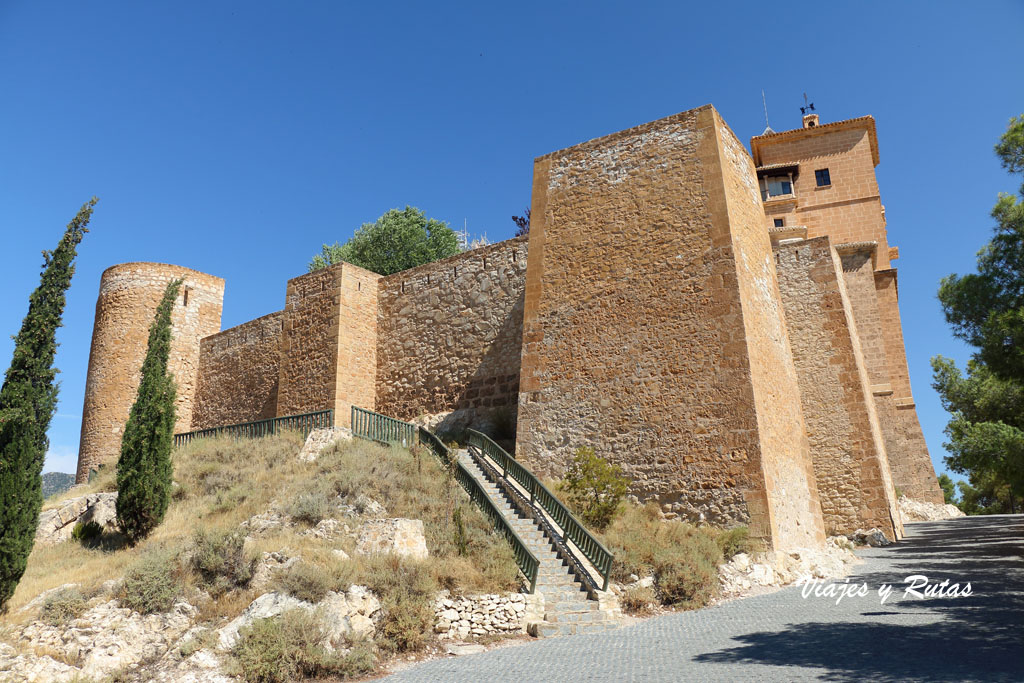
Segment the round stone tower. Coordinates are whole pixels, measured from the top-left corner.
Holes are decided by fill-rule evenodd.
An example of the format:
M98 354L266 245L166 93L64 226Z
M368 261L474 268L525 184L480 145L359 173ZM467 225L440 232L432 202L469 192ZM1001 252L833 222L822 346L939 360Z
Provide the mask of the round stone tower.
M88 479L90 470L101 464L113 465L119 456L121 439L128 416L136 397L142 364L147 350L149 330L166 287L170 281L180 278L184 281L172 312L172 340L169 368L177 383L176 432L188 431L191 424L198 363L200 339L220 331L224 286L223 279L178 266L154 263L127 263L108 268L101 276L83 407L81 437L76 480L82 482Z

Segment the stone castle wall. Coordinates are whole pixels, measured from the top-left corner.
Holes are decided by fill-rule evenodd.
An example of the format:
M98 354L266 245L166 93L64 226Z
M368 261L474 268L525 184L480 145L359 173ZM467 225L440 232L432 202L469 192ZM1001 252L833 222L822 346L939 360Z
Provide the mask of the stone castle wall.
M631 492L643 499L657 501L669 515L728 525L750 524L756 534L772 540L773 528L762 457L744 306L751 307L736 280L748 272L738 269L727 201L735 182L745 185L722 161L718 137L721 124L712 108L701 108L541 157L536 162L525 305L517 455L540 470L560 474L577 448L590 445L600 455L621 465L633 484ZM747 213L739 248L756 241L762 254L749 253L767 266L778 297L760 206L755 203L735 210ZM814 515L810 499L792 495L793 510ZM805 436L790 448L806 460ZM764 321L751 312L747 318L754 328ZM746 186L744 202L758 199ZM809 496L807 476L802 489Z
M841 264L826 236L774 246L776 263L786 320L799 379L800 392L826 531L829 535L850 533L858 529L880 528L890 539L903 536L889 469L889 463L868 380L856 326L842 275Z
M523 308L527 255L526 237L494 244L380 279L377 349L376 410L407 420L422 414L464 409L487 412L506 411L513 421L518 400Z
M762 490L747 492L748 504L766 505L771 544L778 549L820 546L825 541L821 509L802 409L796 370L792 355L770 240L764 228L764 215L751 158L743 146L714 110L727 221L712 216L717 231L726 232L731 238L753 395L761 464ZM760 531L752 523L751 532Z
M896 292L873 167L878 160L872 120L857 119L825 132L771 134L757 138L759 163L808 162L796 178L798 201L761 202L753 159L710 105L539 157L535 163L531 234L385 277L344 263L288 280L284 310L219 333L223 280L172 266L128 264L107 270L101 286L84 412L80 478L96 463L115 459L156 303L171 276L186 274L186 288L176 312L172 370L180 382L178 432L333 408L337 425L347 426L353 404L401 418L462 409L491 413L494 425L516 421L517 455L543 473L559 474L582 445L622 466L637 497L657 502L668 517L751 527L752 533L780 549L819 545L828 531L877 526L892 536L901 534L893 503L893 482L914 498L933 500L938 488L911 397ZM831 169L833 186L816 188L813 170L820 161ZM784 233L832 236L771 248ZM764 225L776 214L787 220L782 231Z
M76 479L79 483L87 479L90 470L102 464L114 464L118 458L124 426L136 397L142 364L148 345L149 330L167 285L171 280L183 278L184 282L172 312L172 339L169 368L177 383L176 431L188 431L191 424L198 369L200 339L220 331L224 283L222 279L178 266L153 263L127 263L108 268L101 277L85 392L78 466Z
M277 417L280 347L284 313L276 312L205 338L201 340L195 408L190 431Z

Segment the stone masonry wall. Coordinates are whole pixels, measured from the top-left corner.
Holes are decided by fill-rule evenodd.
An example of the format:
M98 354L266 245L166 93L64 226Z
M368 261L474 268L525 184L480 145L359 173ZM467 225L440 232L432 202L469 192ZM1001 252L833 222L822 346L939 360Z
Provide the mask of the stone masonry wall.
M728 215L727 223L721 226L731 234L756 414L764 485L763 499L768 507L772 543L777 548L819 547L825 540L821 509L801 405L798 378L792 354L770 241L764 228L762 203L756 183L753 163L742 144L714 111L720 163ZM753 492L747 494L748 504L752 506Z
M775 246L776 267L794 359L798 373L803 411L808 433L825 528L828 535L847 534L859 529L879 528L893 541L902 534L884 443L875 410L855 324L842 277L841 265L826 236Z
M739 276L729 226L729 208L719 149L717 116L710 105L541 157L536 160L525 303L517 455L539 470L560 474L577 447L592 446L598 454L620 464L633 482L631 494L660 503L668 515L729 525L750 524L755 534L776 541L767 495ZM762 212L743 230L762 234L761 250L778 298ZM793 514L812 514L810 498L793 495ZM806 457L806 439L790 450ZM806 529L815 528L813 519L804 519Z
M201 340L196 402L191 429L196 430L277 417L277 406L281 334L284 316L282 312L276 312L205 338Z
M383 278L380 282L377 353L377 410L406 420L422 414L465 409L487 412L505 410L513 420L518 400L523 307L527 254L526 237L491 245Z
M338 264L288 281L282 340L277 412L279 417L334 408L336 425L350 426L349 408L352 402L366 403L362 407L373 409L373 379L376 369L375 346L377 303L376 284L380 276L348 264Z
M177 382L176 432L190 431L198 368L200 339L220 331L224 284L222 279L178 266L153 263L127 263L108 268L101 277L84 399L77 482L86 481L90 470L98 465L115 463L120 451L120 442L130 409L136 398L142 363L147 349L149 330L167 284L174 279L183 278L184 282L172 312L172 343L168 367Z
M333 404L337 425L351 427L351 405L372 410L377 408L376 386L377 366L379 287L381 277L377 274L349 264L343 264L339 290L339 304L338 359L336 365L336 391Z
M874 272L876 294L884 341L886 346L889 375L895 413L893 429L904 455L896 465L899 471L893 475L900 483L901 491L911 499L941 504L944 500L918 418L910 383L898 303L896 268Z

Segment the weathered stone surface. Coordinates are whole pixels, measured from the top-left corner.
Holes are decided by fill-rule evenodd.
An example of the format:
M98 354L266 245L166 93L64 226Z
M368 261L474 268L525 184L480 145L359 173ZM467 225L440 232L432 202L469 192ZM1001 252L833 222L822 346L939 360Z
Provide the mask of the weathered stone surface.
M899 510L904 522L933 521L956 518L965 516L963 512L953 504L939 504L913 500L903 495L898 501Z
M829 579L842 578L849 573L858 560L852 551L853 545L845 536L828 537L823 548L802 548L787 552L777 551L758 554L752 557L744 553L737 554L729 562L719 566L719 579L723 596L735 597L770 588L783 586L807 578Z
M264 552L261 557L254 571L250 584L251 587L256 590L261 590L269 585L277 572L290 568L302 560L297 556L289 556L282 552Z
M434 632L444 639L464 639L489 634L512 633L526 633L528 612L527 608L528 598L533 597L520 593L475 595L471 596L449 597L446 590L438 595L435 604L435 621ZM541 613L539 620L544 619Z
M477 416L505 411L504 419L514 426L519 386L520 355L522 340L522 312L527 260L526 237L487 246L383 278L380 283L378 331L377 411L408 420L424 413L466 410Z
M590 445L601 456L622 466L638 499L657 501L668 514L720 524L748 524L754 535L785 548L821 544L824 534L796 379L754 167L747 152L710 105L588 142L536 159L526 292L516 456L542 471L560 475L577 448Z
M347 640L359 640L372 638L374 631L374 618L378 616L381 606L376 596L364 586L352 585L346 593L329 592L320 602L315 605L278 592L267 593L254 600L244 612L217 632L219 649L230 650L237 642L241 630L255 621L278 616L293 609L316 610L322 620L326 633L325 647L342 648Z
M40 514L35 540L36 545L51 545L70 539L76 524L81 523L95 522L108 531L116 531L116 508L117 492L91 494L66 500L57 507L43 510Z
M385 519L369 520L360 527L356 549L357 554L367 555L391 553L414 559L426 559L429 554L425 539L423 522L419 520L393 518Z
M160 657L191 625L198 611L186 602L178 602L169 613L143 615L118 606L117 601L109 601L90 608L67 626L55 626L37 621L25 626L20 639L28 646L60 653L66 660L80 663L77 673L84 676L101 677L121 668Z
M315 461L320 453L326 448L339 441L351 441L353 437L350 429L343 427L335 427L333 428L312 430L308 436L300 452L298 457L300 461L309 462Z
M854 316L845 285L841 262L827 237L773 244L782 299L800 386L800 395L807 428L823 517L827 534L843 534L864 526L881 528L891 539L903 536L885 444L876 411Z
M200 339L220 331L224 284L222 279L182 267L156 263L128 263L109 267L101 276L83 409L81 441L76 482L81 483L88 479L90 469L115 462L120 452L120 442L130 409L135 400L150 327L167 284L174 279L183 278L184 282L172 312L172 337L169 370L177 383L175 432L190 431L197 380Z
M882 547L890 545L893 542L879 529L873 528L869 530L858 529L851 533L847 534L847 538L857 545L868 545L872 547Z
M262 595L255 599L244 612L218 631L218 643L220 648L224 650L230 650L237 642L240 630L257 620L276 616L293 609L304 609L309 610L313 608L312 604L278 592L270 592Z
M280 346L284 312L276 312L202 339L199 346L199 360L196 396L191 430L195 430L272 418L277 416Z

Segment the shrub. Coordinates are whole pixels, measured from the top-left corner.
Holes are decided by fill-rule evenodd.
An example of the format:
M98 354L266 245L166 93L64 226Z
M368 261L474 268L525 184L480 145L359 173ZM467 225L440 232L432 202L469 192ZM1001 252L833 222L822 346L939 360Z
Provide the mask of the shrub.
M658 603L658 598L653 588L642 586L631 586L624 591L620 597L620 604L625 611L630 614L641 614L650 611L652 606Z
M305 610L292 610L274 618L258 620L241 631L239 640L233 651L245 680L254 683L282 683L303 678L333 676L347 678L364 675L373 671L375 661L366 646L358 645L344 655L328 652L321 644L325 636L322 624L316 615Z
M300 561L285 570L277 572L274 578L274 584L277 589L298 599L313 603L319 602L334 586L330 576L324 569L305 562Z
M180 593L177 559L174 554L164 551L151 551L141 557L139 561L128 569L120 586L118 598L122 605L143 614L169 611Z
M87 547L91 547L97 544L102 536L103 530L102 526L93 520L85 523L80 522L76 523L72 531L71 538L76 541Z
M612 571L614 580L623 581L631 574L655 577L655 593L663 604L692 608L700 607L708 602L718 588L718 566L722 557L711 531L673 520L664 522L655 503L643 507L627 506L621 515L613 521L603 536L606 544L615 556Z
M82 614L85 610L87 603L85 596L76 588L72 587L58 591L48 596L44 601L40 611L40 619L49 624L57 626L65 625Z
M313 526L329 516L331 509L331 503L327 495L319 490L298 494L292 501L286 510L287 514L296 520Z
M720 532L716 538L716 542L723 556L723 560L728 561L736 555L740 553L752 554L761 549L760 543L755 539L750 537L749 528L745 527L737 527Z
M438 586L425 566L419 563L405 561L396 555L384 555L368 558L365 564L363 582L381 598L383 616L377 629L377 644L383 651L400 653L422 649L431 637L434 618L433 600Z
M217 596L235 588L247 586L253 575L257 557L245 551L245 535L238 531L207 532L198 529L193 536L193 550L190 560L191 567L209 589L213 595Z
M581 447L577 451L559 488L565 495L570 504L585 523L599 530L607 528L616 514L630 482L622 476L621 468L596 455L591 447Z

